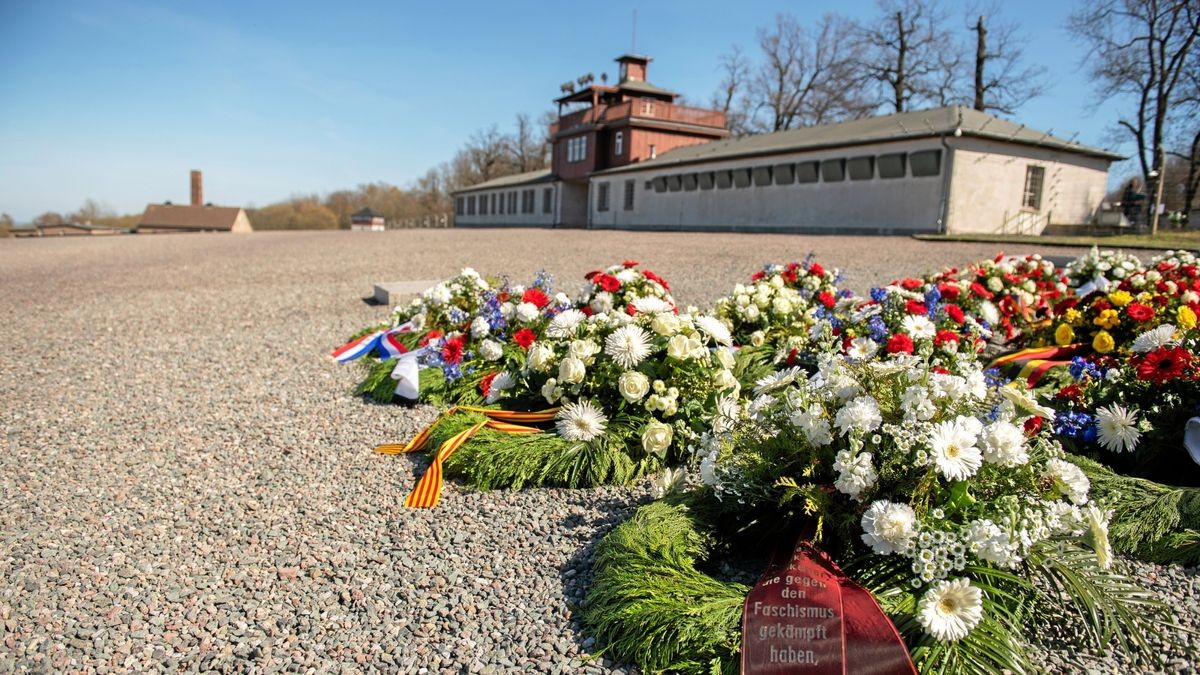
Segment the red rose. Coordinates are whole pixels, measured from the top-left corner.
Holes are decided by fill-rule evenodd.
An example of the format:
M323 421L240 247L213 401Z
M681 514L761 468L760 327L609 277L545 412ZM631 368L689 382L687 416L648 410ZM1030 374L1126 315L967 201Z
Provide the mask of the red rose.
M614 292L620 289L621 285L620 281L614 276L607 274L598 274L593 280L593 282L600 286L605 291L610 292Z
M1137 379L1152 381L1158 384L1162 384L1180 376L1191 363L1191 355L1185 348L1179 347L1172 348L1159 348L1147 354L1137 365Z
M897 333L889 338L886 347L888 353L902 353L912 354L914 350L914 345L912 339L907 334L901 333Z
M418 345L423 347L433 340L440 338L443 334L440 330L434 329L427 333L419 340Z
M585 305L579 309L584 315L589 317L593 315L594 312L590 305Z
M959 325L963 324L965 320L965 315L961 307L955 304L946 304L943 308L948 316Z
M939 347L947 342L959 342L960 336L953 331L947 330L938 330L934 339L934 344Z
M911 277L909 277L902 280L900 284L904 289L911 290L915 290L923 286L923 281Z
M491 387L493 380L499 375L499 371L489 373L482 378L480 382L480 389L483 396L486 397L490 394Z
M535 332L528 328L522 328L515 332L512 337L514 342L519 345L522 349L527 349L533 344L537 337Z
M464 341L462 337L457 337L446 341L442 348L442 359L445 363L453 365L461 362L463 357Z
M666 280L660 277L655 273L649 270L644 270L642 273L645 278L649 280L657 283L662 286L665 290L670 291L670 287Z
M550 303L550 298L545 292L538 288L534 287L526 290L522 297L522 302L526 302L534 305L540 310Z
M927 315L927 309L924 303L916 300L907 300L905 307L907 313L917 315Z
M817 297L818 301L827 308L832 308L836 303L836 299L834 295L828 291L820 292Z
M630 316L634 316L637 314L637 310L633 303L629 303L626 308L626 313Z
M817 262L812 262L808 269L809 273L815 275L819 276L823 276L825 272L824 268Z
M1155 313L1152 307L1138 303L1131 303L1126 309L1127 314L1136 321L1142 322L1147 321L1153 318Z
M638 266L640 262L629 260L625 260L622 264L626 269Z
M1044 419L1041 417L1031 417L1023 424L1024 431L1027 436L1035 436L1041 431Z

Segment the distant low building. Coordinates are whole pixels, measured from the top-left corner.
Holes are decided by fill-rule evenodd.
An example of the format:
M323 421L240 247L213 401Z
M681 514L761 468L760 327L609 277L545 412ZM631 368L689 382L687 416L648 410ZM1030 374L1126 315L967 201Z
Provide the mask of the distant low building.
M254 231L244 208L215 206L210 203L203 203L202 177L200 171L191 171L191 205L174 205L169 202L162 204L151 204L147 206L144 213L134 231L141 234L180 232L223 232L248 233Z
M85 236L118 234L124 231L117 228L89 224L69 223L62 223L49 225L35 225L36 235L31 236Z
M365 231L380 232L385 231L385 227L386 221L383 215L368 207L360 210L351 215L351 231Z

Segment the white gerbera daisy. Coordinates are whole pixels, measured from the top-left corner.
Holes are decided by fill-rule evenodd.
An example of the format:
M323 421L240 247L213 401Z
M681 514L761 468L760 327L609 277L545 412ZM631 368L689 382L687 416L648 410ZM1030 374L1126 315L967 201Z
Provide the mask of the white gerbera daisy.
M1164 324L1138 335L1132 343L1131 350L1135 353L1146 353L1159 348L1176 344L1179 340L1175 338L1176 326L1169 324Z
M906 504L880 500L872 503L862 517L861 524L864 532L861 536L863 542L870 546L875 553L885 555L904 551L917 533L917 521L915 511Z
M835 424L843 435L847 434L852 430L860 430L864 432L870 432L879 427L882 422L881 412L878 404L874 398L868 395L857 397L850 401L838 411L835 417Z
M704 315L695 318L695 324L698 329L708 335L713 341L726 346L730 345L732 340L730 332L727 326L722 321L712 316Z
M873 357L878 352L878 344L872 339L868 337L860 337L854 339L850 344L847 350L847 357L855 361L864 361Z
M586 316L582 311L575 309L567 309L554 317L546 328L546 337L562 339L573 336L578 325L586 320Z
M964 480L974 475L982 464L982 452L976 445L977 437L966 424L959 423L959 420L947 420L935 425L930 435L930 448L933 459L940 473L948 480Z
M795 366L774 372L761 378L756 381L754 391L755 395L759 395L772 392L782 388L796 381L805 371L801 368Z
M1112 515L1112 510L1106 511L1099 508L1094 504L1090 504L1083 510L1088 526L1087 540L1096 554L1101 569L1110 569L1112 562L1112 551L1108 534L1109 521Z
M966 636L982 620L982 593L980 589L971 585L966 578L951 580L943 580L934 585L921 599L918 606L918 620L927 633L940 641L956 641Z
M1090 487L1090 481L1080 468L1069 462L1059 459L1051 459L1046 462L1047 474L1052 480L1059 491L1077 505L1087 504Z
M672 312L674 308L667 302L657 297L642 297L633 300L631 303L637 313L650 315L668 312Z
M604 433L608 420L599 407L590 401L585 399L578 402L565 404L556 415L556 427L559 435L563 438L570 441L591 441Z
M928 317L920 315L907 315L902 321L903 330L914 339L931 339L935 336L937 331L936 326Z
M623 368L630 369L634 368L650 354L650 336L640 327L633 325L626 325L616 330L605 339L605 352L611 356Z
M1096 412L1098 423L1098 439L1101 446L1108 450L1116 452L1129 452L1135 449L1140 440L1141 433L1138 427L1137 412L1114 403L1109 406L1098 408Z

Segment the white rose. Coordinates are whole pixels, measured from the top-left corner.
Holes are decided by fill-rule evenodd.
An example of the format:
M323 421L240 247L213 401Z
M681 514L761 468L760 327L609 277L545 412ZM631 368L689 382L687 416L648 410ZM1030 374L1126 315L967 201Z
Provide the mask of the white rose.
M773 311L777 314L782 315L786 315L790 313L792 309L792 304L786 297L777 297L772 304Z
M755 322L761 317L761 313L758 307L752 304L744 308L744 316L747 321L751 322Z
M572 356L568 356L562 360L559 366L558 379L562 382L568 384L577 384L583 381L586 371L586 366L581 360Z
M554 361L555 355L553 349L548 345L536 341L529 349L528 364L534 371L541 372L548 372Z
M555 405L561 398L563 394L562 388L557 386L557 380L553 378L549 378L541 389L541 393L549 405Z
M533 303L523 302L516 307L515 314L518 321L528 323L536 320L539 315L539 310Z
M691 342L687 336L682 334L678 334L669 339L667 346L667 353L668 357L678 360L683 360L688 359L692 351L692 347Z
M750 336L750 344L754 347L759 347L763 345L765 341L765 333L760 330L753 332Z
M488 335L490 331L490 326L487 320L483 317L476 317L472 322L470 326L470 332L472 337L477 339Z
M987 284L988 289L994 292L1000 292L1003 288L1003 281L998 277L992 277L988 279Z
M723 369L714 374L713 382L718 391L738 388L739 384L737 379L730 370Z
M768 283L771 287L775 289L781 289L784 285L784 279L780 276L776 275L772 276Z
M673 430L670 425L652 419L646 426L642 434L642 446L646 453L665 459L667 450L673 439Z
M739 307L747 307L750 303L750 296L743 294L738 294L735 299L735 304Z
M503 354L503 349L501 344L495 341L486 338L481 344L479 350L480 355L487 361L495 361L501 358Z
M673 314L664 313L660 313L655 315L651 323L651 329L659 335L664 336L672 335L679 331L680 322L677 316Z
M641 400L648 392L650 388L650 383L647 376L637 371L626 371L619 377L618 384L619 392L626 401L633 403Z
M736 362L734 355L730 349L722 348L715 349L715 359L721 366L727 369L732 369Z
M424 327L426 320L426 315L423 313L416 313L409 320L414 331L420 331Z
M515 305L510 302L506 302L501 305L500 311L503 317L507 320L511 320L515 311Z
M601 347L594 341L590 339L576 340L571 342L569 349L571 356L585 362L600 351Z

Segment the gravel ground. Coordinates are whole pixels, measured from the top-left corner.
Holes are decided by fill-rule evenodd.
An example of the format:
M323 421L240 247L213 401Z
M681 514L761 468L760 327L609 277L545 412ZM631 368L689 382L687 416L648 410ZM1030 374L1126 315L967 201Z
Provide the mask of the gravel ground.
M617 664L587 657L594 644L575 621L571 607L585 593L593 543L648 498L647 488L476 493L448 484L439 509L408 511L399 506L426 463L422 458L375 456L369 449L378 442L404 440L435 416L433 408L376 406L350 396L358 369L338 366L324 356L350 332L386 316L389 310L360 302L375 281L442 278L467 265L523 281L545 268L571 293L587 270L634 256L670 279L680 302L706 305L765 261L797 259L814 250L823 264L847 269L849 286L862 290L873 284L995 254L991 244L933 244L898 238L504 230L444 230L383 233L283 233L0 240L0 338L7 347L0 372L0 671L260 670L448 672L628 672ZM1191 589L1195 571L1146 567L1166 579L1189 623L1200 625Z

